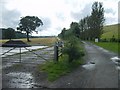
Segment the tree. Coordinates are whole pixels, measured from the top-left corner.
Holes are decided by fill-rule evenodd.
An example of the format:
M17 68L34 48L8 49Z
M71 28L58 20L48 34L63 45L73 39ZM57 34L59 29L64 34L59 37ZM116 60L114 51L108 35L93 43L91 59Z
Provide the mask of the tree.
M13 28L8 28L4 30L4 34L3 34L5 39L10 39L11 41L12 38L16 38L15 31Z
M77 22L73 22L70 24L70 28L73 34L74 34L78 39L80 35L80 31L79 24Z
M91 40L95 38L100 38L100 37L102 33L104 21L105 21L104 16L104 9L102 3L98 2L100 3L97 2L94 2L92 6L92 11L90 16L85 17L79 21L80 34L80 38L83 39L88 39L86 40L90 39Z
M98 2L100 3L97 2L94 2L92 6L91 19L91 27L90 27L93 31L94 37L92 38L100 38L101 34L102 34L103 24L105 20L104 17L104 9L102 3Z
M90 29L90 24L89 26L90 22L89 23L90 19L90 16L88 16L84 18L79 21L80 34L80 38L86 40L84 39L88 39L90 36L90 31L89 33Z
M66 28L63 28L62 32L58 35L60 38L64 39L65 37Z
M29 38L29 34L33 32L33 30L34 32L36 28L43 25L43 21L42 23L41 19L37 18L39 17L33 16L25 16L27 17L22 17L19 24L19 27L17 27L17 30L24 31L26 32L27 37L27 41L30 42Z

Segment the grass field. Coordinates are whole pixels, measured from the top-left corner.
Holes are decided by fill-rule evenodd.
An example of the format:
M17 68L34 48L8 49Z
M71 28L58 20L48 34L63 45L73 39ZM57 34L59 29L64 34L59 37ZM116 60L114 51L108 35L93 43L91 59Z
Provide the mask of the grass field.
M118 38L119 34L118 33L120 32L118 28L120 27L120 24L115 24L113 25L108 25L103 27L103 33L101 37L103 39L110 40L113 36L114 34L114 38L118 39L119 37ZM120 50L118 43L116 42L101 42L95 43L94 41L94 45L95 44L102 47L106 49L114 52L117 53L119 52L120 54L120 52L119 48Z
M120 50L118 43L116 42L100 42L96 43L98 42L94 43L96 42L93 43L108 50L112 51L116 53L120 53L120 51L119 48Z
M105 38L109 40L109 39L113 37L113 34L115 38L118 39L118 34L119 30L118 32L118 27L120 27L120 24L114 24L116 25L112 25L104 26L103 29L103 33L101 37L102 39L106 39Z
M30 38L31 42L27 42L26 38L20 39L12 39L15 40L21 40L26 43L30 45L48 45L48 46L53 44L57 41L56 37L53 37L49 38ZM0 40L0 44L4 43L9 40Z

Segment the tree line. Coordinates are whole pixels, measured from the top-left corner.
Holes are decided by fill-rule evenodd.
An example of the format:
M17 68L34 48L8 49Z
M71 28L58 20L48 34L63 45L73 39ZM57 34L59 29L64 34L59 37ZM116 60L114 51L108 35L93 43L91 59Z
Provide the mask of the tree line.
M9 40L13 39L26 38L26 34L19 31L15 31L15 29L11 28L1 28L0 31L2 33L2 37L1 35L0 39L9 39Z
M103 25L105 20L104 17L104 10L103 6L101 2L94 2L92 6L92 8L91 15L85 17L78 22L73 22L70 24L70 28L69 29L63 28L62 31L58 36L63 39L65 39L70 36L69 35L71 32L71 34L76 36L76 37L81 39L84 40L92 40L96 38L100 39L100 37L103 32L102 29L103 31Z
M92 40L96 38L100 38L101 34L102 34L103 24L105 20L104 17L104 9L102 3L98 2L94 2L92 6L92 10L91 15L87 16L83 18L78 22L73 22L70 24L70 28L69 29L63 28L61 32L58 36L59 37L64 41L64 45L63 50L62 49L63 54L68 56L68 61L71 62L78 60L82 60L81 59L85 54L80 43L80 39L87 40Z

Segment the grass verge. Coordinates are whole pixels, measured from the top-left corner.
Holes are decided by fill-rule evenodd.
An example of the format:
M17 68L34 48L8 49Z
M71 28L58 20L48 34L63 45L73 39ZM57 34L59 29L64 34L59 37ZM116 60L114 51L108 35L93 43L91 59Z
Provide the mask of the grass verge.
M61 76L71 72L72 71L76 68L81 64L83 63L83 60L76 60L71 63L68 63L68 57L69 56L65 55L59 58L59 62L57 63L52 62L54 61L48 62L44 63L46 64L40 65L39 64L38 68L40 72L41 70L47 73L48 75L48 79L49 81L53 81L57 79Z
M112 51L116 53L120 53L120 51L119 48L120 50L118 43L116 42L100 42L96 43L98 42L92 42L98 46L103 47L105 49Z

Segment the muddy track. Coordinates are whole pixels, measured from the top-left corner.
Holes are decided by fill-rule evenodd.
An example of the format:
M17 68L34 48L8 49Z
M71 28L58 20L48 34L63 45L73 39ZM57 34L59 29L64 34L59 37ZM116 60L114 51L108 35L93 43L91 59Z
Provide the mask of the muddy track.
M18 54L10 56L4 57L2 59L2 88L47 88L47 85L46 85L48 82L46 78L47 78L47 74L42 72L38 72L37 67L38 64L42 64L47 61L45 61L45 60L30 52L26 52L28 53L23 53L21 54L22 58L21 59L21 64L19 61L19 57L20 55ZM53 48L53 47L48 48L43 50L38 50L33 53L37 53L37 54L42 56L46 59L48 60L53 59L53 53L54 55Z

